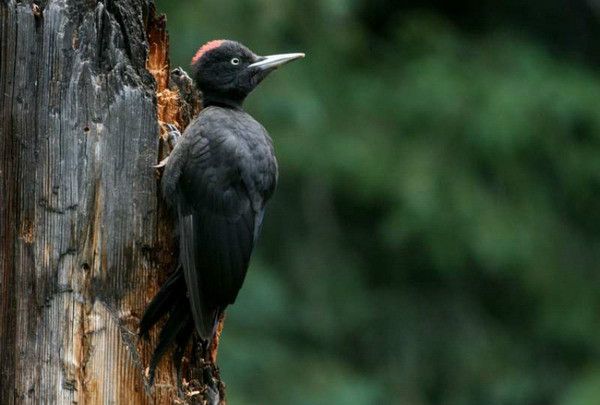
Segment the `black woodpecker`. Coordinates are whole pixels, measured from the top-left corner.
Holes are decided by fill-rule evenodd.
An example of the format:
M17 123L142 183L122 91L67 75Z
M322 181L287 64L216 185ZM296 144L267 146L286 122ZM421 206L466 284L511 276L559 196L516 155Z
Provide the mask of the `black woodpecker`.
M215 40L203 45L192 59L193 77L203 97L203 109L193 120L177 140L166 164L162 179L162 194L175 213L179 250L179 265L147 307L140 323L140 335L147 337L150 328L165 315L169 317L162 329L149 368L150 381L153 382L154 371L162 355L173 345L175 366L179 369L182 357L195 331L206 347L210 347L219 318L227 306L234 303L244 280L253 248L259 235L266 204L276 188L278 172L272 141L264 127L242 109L243 100L269 73L285 63L304 57L302 53L281 54L268 56L258 56L240 43L228 40Z

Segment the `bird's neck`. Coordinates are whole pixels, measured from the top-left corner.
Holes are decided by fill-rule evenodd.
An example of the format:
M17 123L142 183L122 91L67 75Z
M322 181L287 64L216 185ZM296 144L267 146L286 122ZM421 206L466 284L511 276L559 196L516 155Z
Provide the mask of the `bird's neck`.
M203 92L202 103L204 109L210 106L216 106L220 107L233 109L240 110L242 109L243 99L239 100L221 96L216 94L204 93Z

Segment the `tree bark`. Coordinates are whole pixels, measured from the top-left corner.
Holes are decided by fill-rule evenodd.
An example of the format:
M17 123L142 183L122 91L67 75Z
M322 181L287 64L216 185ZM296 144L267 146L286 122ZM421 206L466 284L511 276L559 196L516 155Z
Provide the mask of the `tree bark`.
M136 330L141 312L173 266L174 259L170 223L160 200L155 165L166 152L159 136L159 119L185 125L177 89L169 89L167 43L164 20L156 16L150 0L77 1L73 0L26 1L0 0L0 403L169 404L179 401L175 373L168 358L159 365L155 388L148 388L145 373L153 345L138 341ZM200 384L197 398L189 394L186 400L200 401L206 387ZM212 368L211 380L219 376Z

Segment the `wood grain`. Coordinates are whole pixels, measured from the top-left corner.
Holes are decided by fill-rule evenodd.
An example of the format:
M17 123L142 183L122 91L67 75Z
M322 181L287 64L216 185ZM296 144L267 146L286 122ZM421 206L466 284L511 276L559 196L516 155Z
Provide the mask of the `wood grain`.
M158 368L156 388L147 389L144 374L152 346L139 342L136 333L139 316L173 264L170 227L161 208L154 166L160 154L156 83L146 66L148 56L147 23L152 5L147 0L93 1L60 0L44 2L0 0L0 377L0 403L113 404L172 404L176 397L175 375L168 360Z

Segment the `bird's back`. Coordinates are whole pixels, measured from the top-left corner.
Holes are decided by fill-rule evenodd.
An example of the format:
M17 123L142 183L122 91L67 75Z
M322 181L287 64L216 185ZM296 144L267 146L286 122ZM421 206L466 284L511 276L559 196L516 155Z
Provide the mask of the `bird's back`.
M198 329L209 335L214 321L213 315L235 301L245 277L252 251L261 226L265 205L275 188L277 177L277 166L271 140L263 127L245 111L209 106L187 128L171 155L163 177L163 188L166 196L177 210L179 235L180 259L184 272L191 305Z

